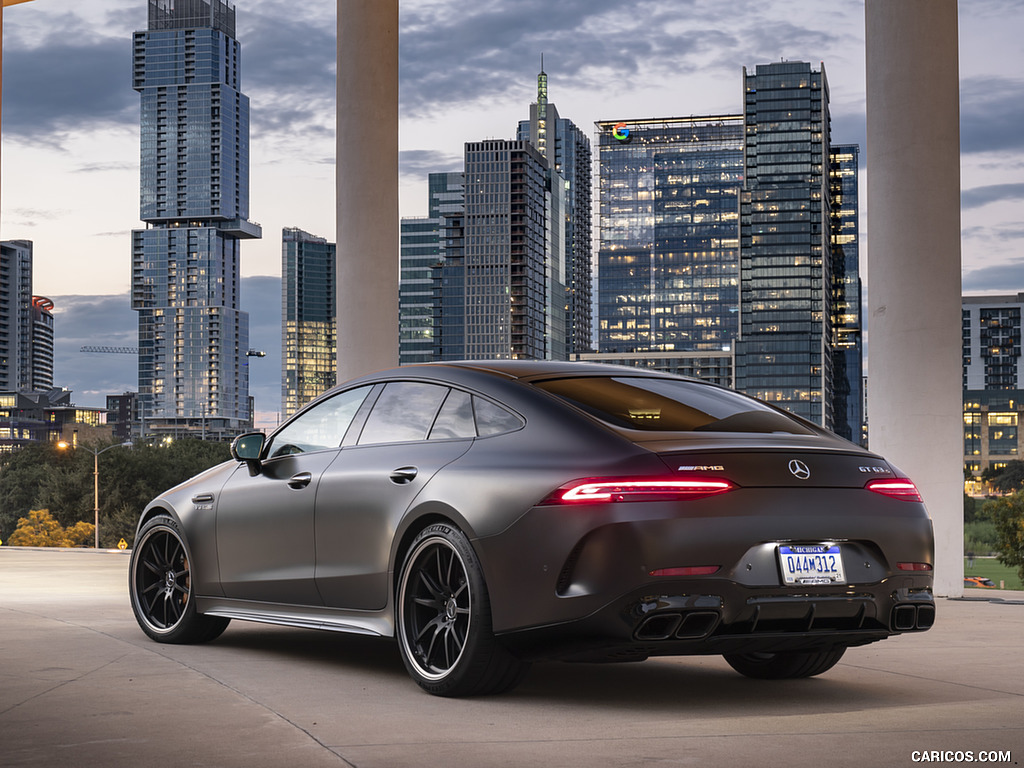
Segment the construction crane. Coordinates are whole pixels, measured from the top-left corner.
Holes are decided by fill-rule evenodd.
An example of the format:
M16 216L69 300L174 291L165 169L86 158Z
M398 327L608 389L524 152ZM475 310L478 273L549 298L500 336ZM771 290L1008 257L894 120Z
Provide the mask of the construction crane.
M88 345L80 347L80 353L130 354L138 355L139 351L139 347L124 346L120 347L108 346L99 346ZM266 351L251 348L245 353L247 357L256 357L261 358L266 357Z
M132 354L137 355L139 351L138 347L125 346L121 347L107 346L92 346L89 345L80 347L80 352L85 353L127 354Z

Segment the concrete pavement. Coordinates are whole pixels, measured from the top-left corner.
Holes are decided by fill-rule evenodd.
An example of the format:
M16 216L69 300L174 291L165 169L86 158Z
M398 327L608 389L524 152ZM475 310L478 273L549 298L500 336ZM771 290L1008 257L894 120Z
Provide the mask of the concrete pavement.
M537 664L520 688L502 697L448 701L423 694L408 678L392 642L234 622L219 640L204 646L167 646L150 642L137 627L128 604L125 554L84 550L25 550L0 548L0 766L59 766L63 768L178 767L317 768L321 766L375 768L558 766L562 768L712 766L861 767L990 762L996 765L1024 765L1024 592L970 591L971 600L940 600L936 626L927 633L900 637L848 652L837 667L817 679L778 682L752 681L737 675L718 657L665 659L622 665Z

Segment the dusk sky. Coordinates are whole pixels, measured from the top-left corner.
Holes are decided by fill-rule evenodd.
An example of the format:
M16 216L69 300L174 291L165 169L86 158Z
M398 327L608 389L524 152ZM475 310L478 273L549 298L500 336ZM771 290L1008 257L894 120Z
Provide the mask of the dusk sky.
M401 216L426 215L426 173L461 169L464 141L512 137L534 98L542 53L552 103L593 138L595 120L739 113L742 109L742 69L782 59L824 63L830 87L833 143L860 143L863 193L865 178L864 8L862 0L653 0L474 0L402 0L400 32ZM79 405L105 405L105 395L137 389L136 359L129 355L88 355L77 351L84 344L136 346L136 315L130 308L131 230L139 226L139 96L131 87L131 34L148 26L146 0L35 0L4 12L4 57L1 238L35 241L34 292L56 301L56 383L72 389ZM265 350L268 357L252 360L251 389L262 424L273 423L280 408L280 229L294 226L334 241L335 0L236 0L237 34L242 46L242 89L251 99L251 219L263 225L264 240L242 244L242 308L250 312L252 346ZM1024 0L972 0L960 3L963 292L1017 293L1024 287ZM861 198L861 236L870 227Z

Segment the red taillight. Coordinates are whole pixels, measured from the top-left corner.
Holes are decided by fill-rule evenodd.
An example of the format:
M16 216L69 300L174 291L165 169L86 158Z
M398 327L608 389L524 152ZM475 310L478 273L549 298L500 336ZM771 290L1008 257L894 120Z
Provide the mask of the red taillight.
M667 568L657 569L650 572L649 576L671 577L711 575L720 571L720 566L691 566Z
M906 478L895 478L893 479L876 479L867 483L865 487L869 490L889 497L907 501L922 502L922 498L914 483Z
M931 571L933 567L932 564L920 562L897 562L897 569L903 571Z
M611 503L615 502L693 500L734 490L736 486L728 480L712 479L689 479L685 480L628 478L624 479L591 478L567 483L540 503L542 504Z

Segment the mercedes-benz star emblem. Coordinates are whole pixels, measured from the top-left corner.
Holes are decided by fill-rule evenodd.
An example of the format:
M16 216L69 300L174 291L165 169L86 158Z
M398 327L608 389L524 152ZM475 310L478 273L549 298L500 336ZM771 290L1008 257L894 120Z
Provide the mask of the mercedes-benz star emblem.
M794 459L789 462L789 470L797 479L804 480L808 480L811 474L810 470L806 464L799 460Z

